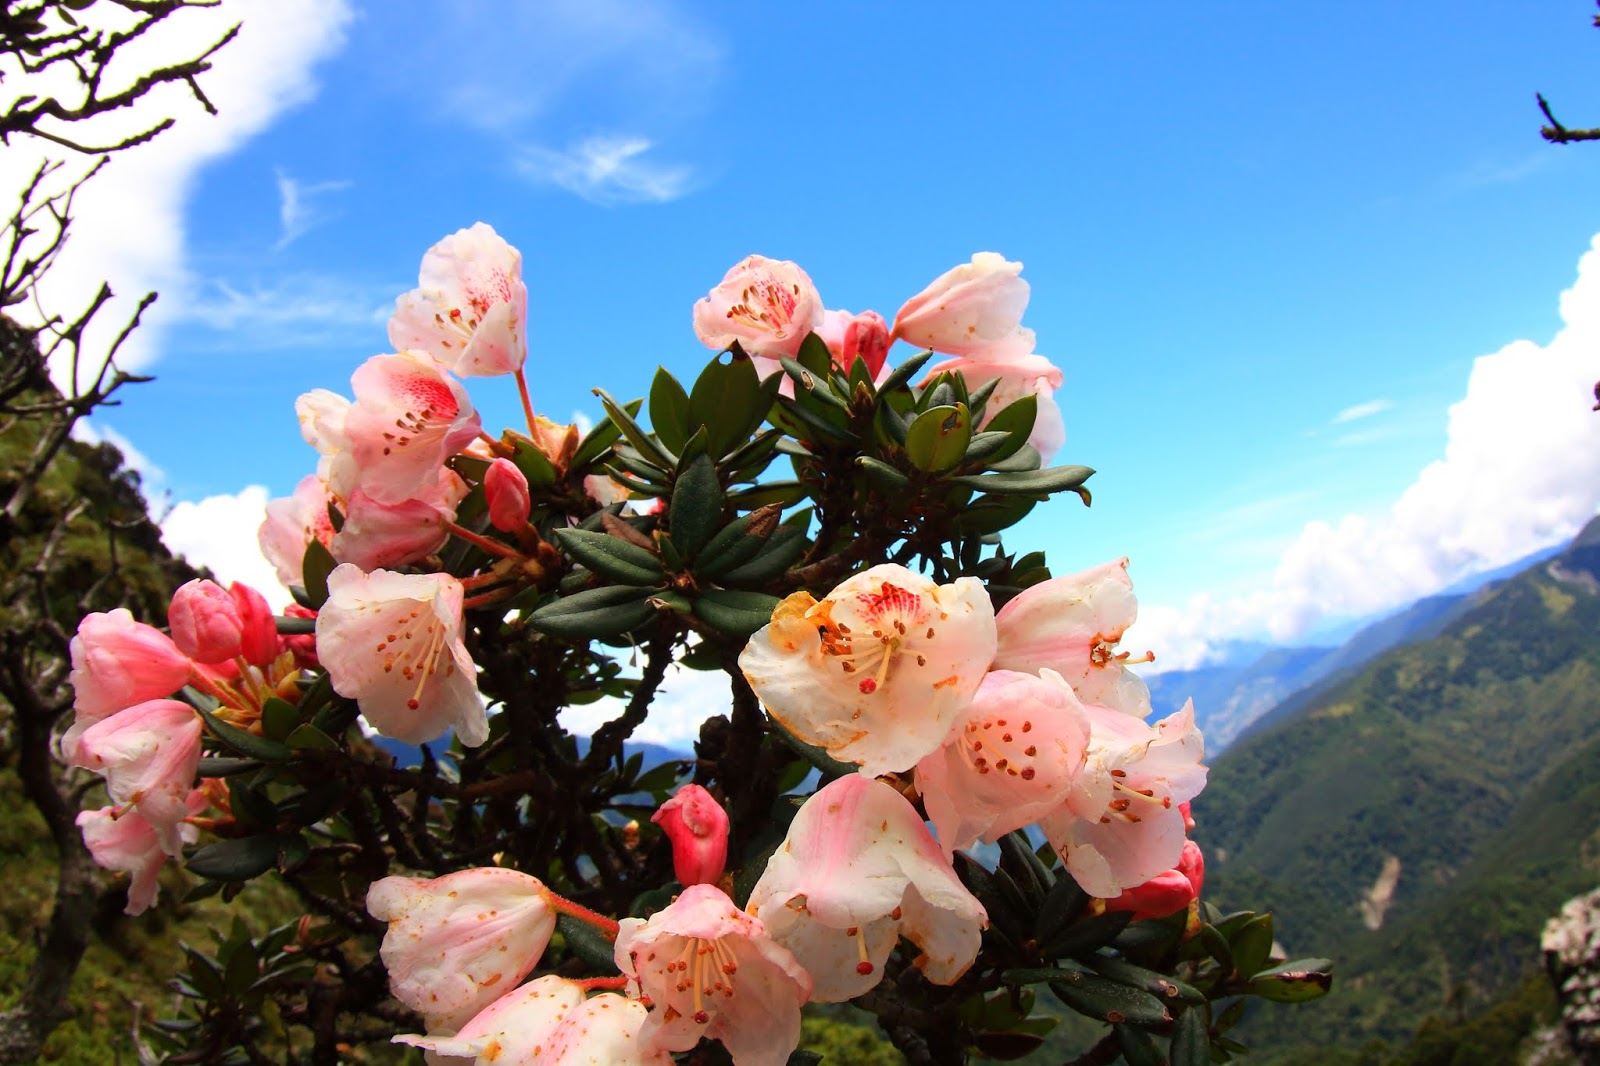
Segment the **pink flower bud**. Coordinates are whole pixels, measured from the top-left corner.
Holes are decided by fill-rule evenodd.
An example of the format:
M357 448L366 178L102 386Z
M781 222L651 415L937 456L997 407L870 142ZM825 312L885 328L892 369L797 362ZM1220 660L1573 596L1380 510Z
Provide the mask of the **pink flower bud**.
M83 619L70 645L72 667L70 677L76 695L75 706L80 721L92 721L146 700L168 696L182 687L190 675L191 663L167 635L148 625L134 620L128 609L118 608L108 613L92 613Z
M241 654L251 664L264 667L277 657L279 640L272 610L263 596L250 586L235 581L228 590L241 622Z
M726 812L702 786L691 784L683 787L660 807L651 820L662 827L672 844L675 874L682 885L715 884L723 872L726 858L729 822Z
M1203 883L1204 863L1201 848L1191 840L1185 842L1182 856L1177 867L1162 873L1142 884L1126 890L1117 897L1106 901L1107 911L1133 911L1133 921L1166 917L1185 909L1199 896Z
M314 634L295 634L280 637L282 648L293 653L298 665L315 669L320 668ZM316 619L318 612L297 603L291 603L285 607L284 617Z
M490 465L484 476L483 483L491 523L495 528L505 532L514 532L526 526L531 504L526 478L515 464L504 458L497 458Z
M197 579L184 584L175 593L169 609L169 624L173 640L184 653L201 663L214 663L231 659L241 653L244 624L237 604L230 594L212 581Z
M815 331L826 344L836 365L848 374L857 358L865 362L870 376L875 379L883 367L892 342L888 324L878 312L867 311L857 315L844 311L829 311L825 313L822 324Z

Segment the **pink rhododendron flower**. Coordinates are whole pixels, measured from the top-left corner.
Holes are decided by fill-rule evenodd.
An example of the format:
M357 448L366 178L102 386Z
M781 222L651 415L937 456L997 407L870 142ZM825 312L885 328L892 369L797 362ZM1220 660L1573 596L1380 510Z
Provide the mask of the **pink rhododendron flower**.
M504 532L514 532L526 526L531 505L527 480L518 467L508 459L496 458L490 464L482 479L491 525Z
M675 875L682 886L704 883L715 884L723 872L726 859L729 825L728 815L707 790L697 784L684 786L657 809L651 820L662 828L672 844Z
M1152 713L1148 689L1143 680L1127 668L1128 652L1116 652L1116 645L1137 616L1137 603L1127 571L1128 559L1123 558L1074 575L1058 577L1033 585L1009 601L997 615L998 645L994 668L1036 673L1040 668L1052 668L1066 679L1084 703L1105 706L1142 717Z
M1134 921L1167 917L1185 909L1198 898L1203 887L1204 867L1203 853L1195 841L1189 840L1184 843L1182 855L1176 868L1164 872L1142 884L1128 889L1116 898L1104 901L1106 909L1112 911L1132 911Z
M859 763L870 776L907 769L943 744L957 716L969 704L994 656L996 643L993 607L982 582L968 577L942 586L897 564L882 564L846 580L819 602L806 592L792 594L775 609L771 623L753 635L739 659L744 674L773 717L802 740L823 747L838 759Z
M1110 900L1176 866L1184 853L1185 818L1180 806L1203 790L1207 774L1203 737L1195 727L1192 703L1152 727L1137 717L1104 707L1085 705L1091 724L1090 750L1066 805L1039 821L1046 837L1062 857L1072 878L1089 894Z
M751 255L730 269L717 287L695 304L693 316L695 333L707 347L721 351L737 341L747 354L772 360L796 355L805 336L821 325L824 311L820 298L809 276L795 263ZM778 368L771 362L764 369L768 374Z
M1000 359L967 358L945 361L931 368L929 376L948 371L961 373L970 390L975 390L993 381L999 381L984 410L984 417L977 429L984 429L1001 410L1030 393L1036 398L1036 417L1027 442L1040 454L1042 463L1047 465L1065 441L1065 426L1061 411L1052 394L1062 383L1062 372L1046 358L1029 352Z
M986 674L972 703L957 721L945 745L916 764L916 783L946 856L977 841L992 842L1009 832L1032 823L1061 806L1083 765L1090 737L1090 721L1077 697L1060 675L1047 669L1036 675L1001 670Z
M478 435L481 423L464 389L432 358L416 351L370 357L351 377L355 398L344 424L354 471L354 484L343 485L336 462L330 484L334 494L346 498L359 488L377 502L396 503L411 499L435 483L442 463Z
M389 339L398 348L423 350L462 376L494 376L521 370L527 355L526 329L528 293L522 278L521 254L484 222L448 236L428 250L422 261L418 288L398 298L395 313L389 324Z
M274 567L280 582L286 586L304 586L302 569L305 550L313 539L329 546L335 534L328 511L329 495L327 482L317 474L304 476L292 496L268 501L266 515L258 533L258 543L263 555Z
M428 880L389 876L371 885L365 903L370 914L390 924L380 948L394 997L426 1017L429 1029L454 1031L516 985L531 971L547 947L557 922L544 885L534 877L511 869L479 867Z
M69 754L73 764L104 774L107 791L114 803L134 806L151 826L166 854L180 855L182 840L179 827L188 813L185 802L193 787L200 756L201 722L192 707L174 700L160 699L143 702L98 721L84 730Z
M462 1057L483 1066L669 1066L674 1061L667 1051L647 1047L638 1037L648 1013L643 1003L608 992L589 999L575 982L550 974L508 992L471 1019L454 1036L399 1036L394 1041L424 1048L439 1054Z
M412 498L392 503L380 502L358 488L346 501L343 528L328 541L330 552L337 561L351 563L365 570L391 568L421 560L439 549L449 537L443 522L455 519L457 507L470 489L465 481L448 468L439 467L431 483L421 487Z
M488 738L486 707L476 685L476 669L462 640L462 585L445 574L405 575L383 570L365 573L352 564L341 564L328 576L329 598L319 612L316 625L317 654L337 693L357 700L362 713L379 733L410 743L428 742L453 727L464 746L475 747Z
M773 855L750 897L748 911L759 916L774 939L790 949L814 979L813 1000L837 1003L865 993L881 981L885 961L902 935L923 951L914 962L934 984L952 984L973 964L988 917L982 906L962 885L910 802L891 786L857 773L830 783L805 802L792 823L783 846Z
M143 701L171 695L186 684L193 664L165 633L135 620L127 608L117 608L109 612L88 614L81 622L70 644L71 671L69 679L75 691L75 708L80 721L95 720Z
M1034 343L1032 332L1019 327L1030 293L1029 284L1020 278L1021 262L1009 262L996 252L975 253L970 263L959 265L942 275L921 292L906 302L897 313L892 335L918 346L951 355L974 357L997 357L1032 352Z
M195 579L177 588L169 608L169 625L174 643L187 655L197 661L210 664L232 659L242 653L243 623L236 600L220 586L209 580Z
M624 918L615 943L615 963L652 1005L639 1037L649 1046L672 1051L686 1051L708 1036L721 1041L737 1066L783 1066L800 1039L801 1008L811 992L811 978L789 951L771 939L761 921L738 909L726 895L712 885L698 884L690 886L670 905L647 919Z
M885 364L892 342L888 325L880 314L872 310L854 316L848 311L825 311L822 321L815 331L826 344L835 364L848 374L857 358L865 362L870 376L877 379Z
M151 906L159 895L159 872L168 857L153 826L135 808L109 806L98 810L83 810L76 816L76 824L81 830L84 842L96 864L103 868L131 875L125 912L128 916L141 914ZM185 804L188 813L197 814L209 805L204 792L197 789L190 792ZM198 830L190 824L182 824L177 828L181 843L194 843L198 838Z
M280 648L291 653L299 665L316 669L321 668L316 653L315 635L309 634L280 635ZM284 617L315 619L318 612L297 603L290 603L284 609Z

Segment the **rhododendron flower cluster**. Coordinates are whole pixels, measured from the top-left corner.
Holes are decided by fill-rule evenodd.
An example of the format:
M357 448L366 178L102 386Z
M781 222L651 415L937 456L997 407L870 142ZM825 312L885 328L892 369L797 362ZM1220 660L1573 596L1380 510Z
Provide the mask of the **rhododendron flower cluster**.
M986 251L940 276L893 315L829 309L798 264L751 255L691 309L694 334L716 354L691 384L660 368L645 399L625 402L597 388L604 419L584 432L535 410L540 363L518 251L483 223L446 237L423 256L417 289L399 296L383 351L355 365L349 397L313 388L295 406L317 468L268 509L259 542L297 602L274 618L257 591L200 580L176 590L165 633L122 610L85 617L72 646L76 717L59 740L64 759L102 775L110 805L78 819L96 862L130 876L129 911L150 907L166 860L180 860L213 892L276 872L307 905L304 920L253 939L238 929L178 985L191 1000L236 997L168 1030L218 1054L267 1028L227 1029L249 997L273 996L279 1021L333 1062L353 1016L442 1062L665 1064L710 1039L739 1066L782 1066L799 1043L804 1005L852 1001L882 1018L893 1041L942 1062L1038 1038L1029 984L1045 984L1070 1008L1169 1047L1207 1048L1211 999L1276 990L1270 970L1245 972L1213 951L1188 803L1205 785L1204 744L1190 705L1159 718L1122 637L1137 615L1126 559L1055 577L1039 552L1007 552L1001 536L1039 502L1068 491L1088 502L1088 467L1048 465L1065 438L1058 368L1037 352L1021 265ZM648 766L630 745L658 694L679 683L673 665L722 673L728 686L707 700L693 752ZM514 382L523 424L489 433L463 379ZM606 700L613 716L581 743L567 733L566 709Z

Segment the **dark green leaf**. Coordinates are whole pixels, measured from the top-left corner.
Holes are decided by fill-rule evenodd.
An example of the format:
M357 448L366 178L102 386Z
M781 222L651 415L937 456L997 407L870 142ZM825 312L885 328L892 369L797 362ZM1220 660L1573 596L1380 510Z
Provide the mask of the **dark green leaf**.
M289 758L290 750L282 743L262 738L223 721L207 711L197 707L198 712L214 736L230 749L245 757L270 762L279 762Z
M1128 925L1132 917L1131 912L1112 911L1081 918L1063 928L1059 934L1047 941L1040 941L1039 951L1047 957L1057 958L1082 955L1095 950L1109 943Z
M1175 1027L1171 1042L1171 1066L1209 1066L1210 1061L1209 1038L1206 1027L1203 1009L1192 1008L1182 1012Z
M660 441L668 448L675 452L680 452L691 431L689 420L689 396L677 379L663 367L658 367L649 395L649 409L652 428Z
M876 487L888 492L902 492L910 485L909 478L903 473L889 464L870 456L860 456L855 459L855 465L861 470L867 481Z
M1126 1025L1117 1025L1115 1030L1123 1052L1123 1057L1128 1066L1167 1066L1167 1058L1158 1045L1154 1038L1140 1030Z
M588 638L617 635L643 624L655 616L655 609L648 602L654 590L626 587L605 587L581 592L561 598L533 612L528 618L529 625L540 632L571 638Z
M1256 974L1247 987L1248 992L1276 1002L1297 1003L1319 998L1332 988L1331 960L1316 958L1308 958L1288 961Z
M1082 1014L1115 1024L1128 1024L1143 1027L1159 1027L1172 1021L1172 1015L1160 1000L1146 992L1107 979L1086 970L1071 969L1064 972L1062 978L1050 983L1051 990L1063 1003Z
M1088 893L1084 892L1069 875L1059 876L1048 892L1038 912L1035 927L1035 939L1041 944L1051 943L1057 939L1071 922L1079 916L1091 898Z
M1066 466L1034 471L1010 473L990 473L979 475L969 475L952 478L953 482L981 492L1000 495L1022 494L1044 496L1061 491L1081 491L1084 483L1095 472L1087 466Z
M930 350L919 353L903 362L892 371L877 390L879 397L903 386L933 357L933 352Z
M971 416L964 404L955 405L933 407L919 415L908 428L905 445L906 455L915 466L927 472L941 472L955 467L964 456L972 438Z
M954 525L957 532L970 536L981 536L999 532L1010 527L1027 515L1038 502L1035 498L1024 496L985 496L977 499L956 514Z
M991 459L986 464L991 471L1013 473L1034 471L1042 468L1043 464L1040 454L1030 445L1024 444L1011 456L1003 460Z
M217 757L203 757L199 762L197 773L198 777L225 777L260 768L263 764L260 760L252 759Z
M276 630L280 635L305 635L314 633L316 619L292 616L274 616L274 622Z
M259 962L254 946L247 942L235 947L228 957L224 974L224 982L228 992L237 997L246 992L259 976Z
M601 401L609 416L629 443L648 462L668 470L674 465L675 457L667 452L636 423L627 410L603 389L594 389L594 393Z
M692 560L720 527L725 498L714 463L707 455L699 455L679 470L668 509L669 527L674 545L685 558Z
M614 421L607 416L600 421L581 442L569 466L570 469L582 469L607 452L620 436L620 430ZM643 400L633 400L624 406L624 412L630 416L636 415L643 405Z
M1018 830L1003 835L998 842L1001 855L1001 867L1009 871L1022 889L1030 910L1039 907L1052 884L1052 877L1028 843L1024 833Z
M808 490L799 481L785 480L764 482L747 489L734 491L727 495L728 504L736 510L752 510L771 504L792 505L808 498Z
M695 615L719 630L734 635L749 635L767 624L780 601L777 597L757 592L711 589L701 592L694 602Z
M1270 955L1273 939L1273 923L1271 914L1263 914L1245 923L1228 938L1236 969L1242 977L1249 978L1264 968Z
M573 529L554 530L553 537L564 552L593 573L597 573L616 581L635 586L658 585L665 575L660 560L648 550L610 534Z
M524 476L530 485L543 487L554 484L558 478L557 471L547 456L529 438L516 434L507 434L507 438L511 441L513 448L512 462Z
M333 738L312 724L307 723L299 725L284 738L284 742L292 749L301 750L307 749L326 750L338 750L338 744Z
M314 538L308 542L302 561L303 581L306 594L306 606L314 610L320 610L329 596L327 577L338 564L322 542Z
M271 740L282 740L300 723L300 712L296 706L279 697L273 696L266 700L262 708L261 721L263 736Z
M760 425L770 404L752 360L735 352L725 364L720 356L714 358L695 381L689 398L687 426L691 434L701 425L707 431L707 451L716 461L745 444Z
M1129 963L1124 960L1097 955L1085 959L1089 966L1102 976L1143 990L1164 1000L1180 1001L1193 1004L1206 1002L1205 995L1187 984L1169 976Z
M188 870L196 875L220 881L244 881L260 875L273 868L277 863L281 840L280 836L269 834L220 841L199 849L187 861Z
M1232 973L1235 967L1232 953L1227 940L1213 927L1207 924L1203 924L1197 937L1204 948L1218 963L1225 974Z
M776 529L780 510L779 505L768 505L735 520L719 530L701 552L694 569L698 576L714 578L749 561L763 548Z
M762 550L749 562L722 575L718 579L720 584L737 586L746 585L758 585L775 579L801 558L808 544L804 528L784 524L776 531Z
M983 427L986 432L1005 433L1009 435L1009 443L985 457L991 466L1017 454L1026 443L1033 429L1037 414L1037 397L1032 394L1027 394L998 411Z

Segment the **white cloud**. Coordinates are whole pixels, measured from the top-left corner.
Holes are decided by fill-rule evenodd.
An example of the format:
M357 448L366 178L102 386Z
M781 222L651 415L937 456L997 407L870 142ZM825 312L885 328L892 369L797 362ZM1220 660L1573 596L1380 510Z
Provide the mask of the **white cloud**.
M515 163L519 173L536 182L555 185L599 205L632 203L665 202L681 196L691 188L692 170L686 166L656 163L643 157L653 143L642 137L623 135L600 135L586 138L565 152L533 145L525 147Z
M720 671L695 671L675 664L670 667L645 720L631 737L634 741L661 745L684 751L690 751L702 724L708 717L731 714L731 694L729 676ZM577 735L591 735L604 723L622 715L627 701L606 697L591 704L566 708L559 714L562 726Z
M345 180L313 183L301 183L280 169L276 173L276 181L279 194L281 235L275 246L280 251L315 227L329 220L331 214L317 205L316 200L325 194L349 189L353 183Z
M1182 607L1148 606L1129 637L1131 647L1156 649L1158 669L1197 665L1222 640L1268 634L1279 640L1293 640L1324 619L1361 616L1389 609L1437 591L1466 575L1503 565L1571 536L1595 513L1600 500L1600 415L1591 410L1594 383L1600 376L1600 239L1598 235L1579 263L1577 282L1559 298L1563 327L1547 345L1522 339L1475 360L1463 398L1449 408L1444 455L1427 465L1385 513L1309 522L1282 556L1267 588L1232 597L1199 596Z
M235 23L243 24L237 38L214 56L214 67L198 79L219 113L206 116L184 86L164 86L151 93L139 107L102 116L75 133L100 142L145 128L167 115L178 117L177 124L148 144L117 154L79 196L71 239L40 289L44 311L75 318L104 279L118 295L96 318L85 341L88 353L101 353L144 292L157 289L164 295L125 348L119 362L129 370L150 365L159 350L162 327L176 318L193 284L185 269L184 207L204 164L235 149L286 110L314 96L313 66L340 47L352 12L345 0L224 0L218 7L183 10L119 52L107 91L118 91L141 72L201 53ZM63 154L53 146L23 138L6 149L0 196L12 200L41 158ZM111 17L110 5L97 5L85 15L92 20ZM68 367L53 367L58 384L71 391ZM24 79L14 80L17 92L29 88ZM87 162L71 160L80 174Z
M1331 419L1331 425L1339 425L1370 417L1388 410L1393 407L1392 401L1385 398L1380 398L1353 405L1342 410Z
M175 505L161 522L162 537L169 549L187 559L192 565L209 567L223 584L239 581L258 589L276 610L281 610L292 598L279 582L274 569L261 554L257 542L257 532L264 518L268 492L262 485L250 485L235 494L214 495L198 501L184 501Z

